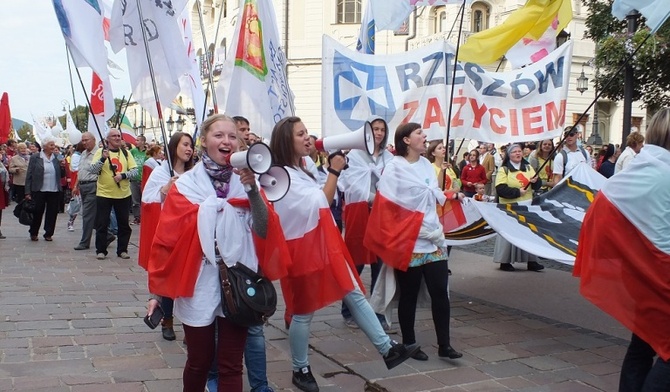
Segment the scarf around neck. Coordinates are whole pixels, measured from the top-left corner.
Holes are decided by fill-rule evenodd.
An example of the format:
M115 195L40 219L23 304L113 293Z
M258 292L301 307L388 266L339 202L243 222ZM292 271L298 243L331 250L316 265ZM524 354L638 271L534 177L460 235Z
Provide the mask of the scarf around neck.
M230 165L220 165L212 160L205 151L202 156L203 167L205 171L209 176L212 183L215 189L217 197L222 198L226 198L229 190L229 184L233 171L233 167Z

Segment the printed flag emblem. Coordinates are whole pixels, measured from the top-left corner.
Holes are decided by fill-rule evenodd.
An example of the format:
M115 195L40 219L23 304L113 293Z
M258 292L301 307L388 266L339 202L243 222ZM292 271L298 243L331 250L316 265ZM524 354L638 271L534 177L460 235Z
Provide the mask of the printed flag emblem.
M260 80L264 81L268 71L265 58L265 52L263 46L263 34L261 21L258 15L258 8L255 0L246 0L245 2L241 30L239 38L235 60L235 64L244 68Z
M395 106L386 71L384 67L359 63L335 50L333 63L334 91L334 109L341 121L351 130L361 129L370 114L385 118L393 118L395 111Z

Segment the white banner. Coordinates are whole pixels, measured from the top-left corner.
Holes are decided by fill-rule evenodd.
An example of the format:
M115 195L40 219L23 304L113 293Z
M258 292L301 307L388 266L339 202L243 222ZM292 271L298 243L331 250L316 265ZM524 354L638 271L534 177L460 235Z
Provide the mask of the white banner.
M605 178L585 163L581 163L553 189L533 200L532 205L515 203L511 204L478 203L474 204L488 224L499 234L512 244L530 253L567 264L574 265L580 231L584 217L596 194L605 182Z
M289 87L285 71L287 62L278 28L272 0L245 0L239 12L235 32L223 68L222 73L216 85L216 92L219 105L223 107L225 113L231 116L243 116L249 120L251 131L265 139L269 139L275 124L283 118L294 114L293 95Z
M383 117L389 124L392 139L393 130L401 123L418 122L431 137L444 138L446 134L455 52L447 42L439 42L408 52L386 55L367 55L351 50L325 35L323 39L322 106L322 135L333 135L361 129L365 121L374 115ZM517 142L539 140L560 136L564 125L571 62L572 44L568 43L536 63L522 69L506 72L490 72L473 63L457 63L451 122L450 138L465 138L497 143Z

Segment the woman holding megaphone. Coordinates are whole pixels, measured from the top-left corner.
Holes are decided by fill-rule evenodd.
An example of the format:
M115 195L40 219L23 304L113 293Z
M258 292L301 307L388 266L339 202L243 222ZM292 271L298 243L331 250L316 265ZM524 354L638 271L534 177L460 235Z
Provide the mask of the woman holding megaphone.
M243 388L243 355L248 329L230 321L222 313L219 264L225 263L229 268L238 262L255 271L260 267L267 278L276 279L285 273L284 259L273 258L285 244L278 218L266 205L259 192L254 173L248 169L235 169L229 162L229 156L238 150L237 129L232 118L216 113L201 124L202 160L179 178L170 188L164 202L148 261L149 292L165 297L174 298L174 315L182 321L188 349L183 378L184 391L204 391L211 364L216 357L218 373L218 390L241 392Z
M386 366L390 369L400 364L419 350L417 345L403 345L391 340L385 332L362 291L363 286L329 209L336 191L338 178L346 165L346 160L342 153L331 154L326 182L322 189L312 174L305 169L303 157L309 155L311 143L306 127L298 117L288 117L279 121L274 127L270 144L275 164L284 166L289 173L291 181L290 189L284 198L274 203L275 209L280 218L292 261L287 277L283 278L281 283L287 310L292 316L289 331L289 340L292 356L293 375L292 383L304 391L318 391L318 386L309 366L308 353L309 328L314 312L336 301L343 300L350 310L355 321L384 358Z

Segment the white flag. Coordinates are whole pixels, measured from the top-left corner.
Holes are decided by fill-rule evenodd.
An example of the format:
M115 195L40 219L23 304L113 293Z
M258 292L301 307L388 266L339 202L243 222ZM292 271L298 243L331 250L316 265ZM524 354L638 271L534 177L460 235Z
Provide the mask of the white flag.
M139 0L142 8L143 26L146 32L157 91L161 108L167 107L180 92L179 77L190 72L191 66L178 21L179 16L186 5L186 0L159 1L149 0ZM113 6L110 30L110 42L114 51L118 52L125 47L133 95L137 102L154 117L159 117L141 27L139 14L136 1L127 0L125 1L116 1Z
M285 73L286 57L282 48L273 7L271 0L245 0L244 5L240 10L232 45L228 53L216 90L218 101L226 114L232 116L240 115L246 117L250 122L252 131L264 138L269 138L275 124L284 117L292 116L294 112L293 95L289 87Z
M97 0L53 0L53 5L65 40L74 62L77 67L89 67L103 79L108 78L107 59L107 53L104 44L103 19L101 7Z
M196 122L198 125L202 123L205 103L205 96L202 82L200 74L200 69L196 57L190 20L190 11L188 7L185 7L179 19L179 24L182 34L184 43L190 64L190 70L180 78L181 91L191 96L195 112Z

